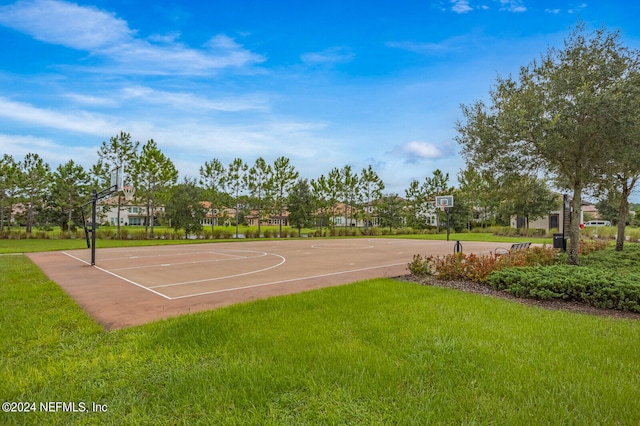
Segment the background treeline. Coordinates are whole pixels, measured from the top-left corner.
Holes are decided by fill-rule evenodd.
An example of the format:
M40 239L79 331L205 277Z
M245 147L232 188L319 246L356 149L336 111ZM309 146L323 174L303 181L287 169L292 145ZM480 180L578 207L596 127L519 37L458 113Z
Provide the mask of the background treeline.
M370 165L357 173L351 166L337 167L315 179L303 179L287 157L279 157L271 165L260 157L251 164L237 157L228 166L215 158L201 165L198 177L186 177L178 183L178 172L171 159L164 155L153 139L142 145L133 141L129 133L121 132L101 144L97 154L97 162L88 170L71 160L53 169L36 153L29 153L19 162L6 153L0 160L0 231L11 230L11 226L24 226L27 233L31 233L34 226L49 228L56 226L72 231L82 224L82 206L91 200L91 192L109 187L112 169L119 168L124 171L124 185L135 187L135 205L146 207L145 236L154 237L154 226L160 224L182 230L186 235L201 232L205 214L228 207L236 214L224 221L236 226L236 234L250 212L262 217L282 218L286 209L289 223L293 228L318 228L321 236L324 228L335 229L334 217L344 218L339 226L353 228L356 223L366 230L376 225L390 230L402 227L417 229L432 228L427 219L436 214L436 232L446 223L445 214L434 207L435 195L454 195L455 203L451 211L451 227L457 231L476 227L509 226L511 216L524 217L527 223L560 208L557 194L551 192L546 182L536 177L513 174L499 178L485 171L479 172L470 166L458 174L458 188L453 188L449 174L436 169L422 181L412 181L402 195L384 192L385 184ZM615 202L604 199L598 204L604 218L616 222L618 213ZM129 205L122 192L113 194L113 203L103 208L117 207L118 214ZM639 216L627 215L627 222L635 225ZM118 216L116 236L123 237ZM203 208L202 201L210 202L210 212ZM257 235L265 234L258 224ZM12 210L15 214L15 223L10 221ZM210 233L217 232L212 221ZM283 233L281 220L278 235Z

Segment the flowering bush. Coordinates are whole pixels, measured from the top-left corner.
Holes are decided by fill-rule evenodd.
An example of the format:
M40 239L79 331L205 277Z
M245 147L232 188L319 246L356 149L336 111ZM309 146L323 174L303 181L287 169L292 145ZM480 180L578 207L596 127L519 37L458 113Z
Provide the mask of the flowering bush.
M587 254L606 249L609 245L609 241L605 240L597 239L598 240L591 239L587 240L581 239L578 245L578 252L581 256Z
M482 255L457 253L439 257L431 256L425 257L416 254L408 266L410 273L417 276L437 275L438 279L449 280L469 280L482 283L486 283L490 274L495 271L518 266L527 266L550 265L556 262L558 251L552 248L540 247L533 247L527 250L511 252L507 255Z

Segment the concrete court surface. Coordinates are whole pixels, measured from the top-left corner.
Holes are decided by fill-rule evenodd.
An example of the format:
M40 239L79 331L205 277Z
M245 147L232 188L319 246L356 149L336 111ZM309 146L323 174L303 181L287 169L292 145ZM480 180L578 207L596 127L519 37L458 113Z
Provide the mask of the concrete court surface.
M90 266L90 249L27 254L50 278L64 289L93 318L108 330L144 324L151 321L257 299L300 292L372 278L401 276L408 273L407 266L415 254L428 255L452 254L455 242L383 238L328 239L276 240L261 241L96 249L96 266ZM464 253L489 253L500 247L509 248L512 243L462 242Z

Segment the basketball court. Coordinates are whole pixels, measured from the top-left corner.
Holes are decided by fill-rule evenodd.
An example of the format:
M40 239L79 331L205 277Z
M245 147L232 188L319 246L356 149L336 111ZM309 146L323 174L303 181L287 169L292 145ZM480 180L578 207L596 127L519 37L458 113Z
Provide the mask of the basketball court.
M150 321L257 299L299 292L372 278L401 276L408 273L407 266L415 254L428 255L441 255L453 252L455 242L420 240L373 238L333 239L277 240L246 242L188 244L162 246L96 249L96 266L91 266L91 249L28 254L31 259L97 321L108 329L139 325ZM468 253L488 253L499 247L510 248L510 243L463 242L463 252Z

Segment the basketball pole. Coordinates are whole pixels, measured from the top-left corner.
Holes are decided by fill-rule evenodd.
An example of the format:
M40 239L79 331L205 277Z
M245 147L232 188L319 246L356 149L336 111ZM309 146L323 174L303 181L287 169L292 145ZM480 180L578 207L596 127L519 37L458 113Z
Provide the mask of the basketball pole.
M91 254L91 266L95 266L96 244L96 234L97 226L96 228L97 212L97 204L98 196L97 192L94 188L92 191L92 220L91 231L92 235Z
M447 241L450 241L450 214L449 207L444 207L447 219Z
M120 173L120 168L118 167L112 171L112 179L110 187L99 192L94 188L92 191L91 201L82 205L82 209L90 203L92 207L91 216L91 226L90 230L87 230L86 222L84 223L85 235L88 245L89 243L87 232L91 232L91 241L90 245L91 253L91 266L95 266L96 257L97 221L97 204L98 200L110 195L120 190L122 185L121 183L122 176ZM83 223L84 221L84 211L83 213Z

